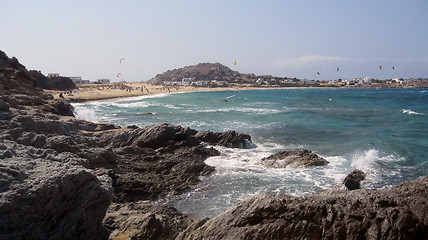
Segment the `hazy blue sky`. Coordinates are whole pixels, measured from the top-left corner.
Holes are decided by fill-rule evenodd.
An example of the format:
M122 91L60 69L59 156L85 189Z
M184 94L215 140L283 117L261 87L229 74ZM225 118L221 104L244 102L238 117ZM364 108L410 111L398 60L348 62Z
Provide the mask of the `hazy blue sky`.
M1 0L0 29L0 48L10 57L15 56L29 69L41 70L45 74L55 71L65 76L81 76L85 79L107 78L117 82L116 74L121 71L123 80L132 81L147 80L164 71L202 62L219 62L239 72L314 79L333 79L371 76L376 78L399 77L428 77L428 0L360 0L356 1L338 0L290 0L236 1L232 0L154 1L134 1L78 0L68 1L26 0ZM232 64L233 59L239 62L236 66ZM121 58L127 59L120 63Z

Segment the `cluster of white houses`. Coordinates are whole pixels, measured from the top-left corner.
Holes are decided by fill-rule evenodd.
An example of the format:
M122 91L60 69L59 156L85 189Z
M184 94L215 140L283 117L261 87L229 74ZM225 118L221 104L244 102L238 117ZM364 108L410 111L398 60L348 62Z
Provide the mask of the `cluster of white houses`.
M193 77L189 78L182 78L181 81L166 81L162 83L163 85L176 86L205 86L211 84L220 86L227 85L227 82L225 81L211 80L201 80L195 81L195 78Z
M312 85L319 84L329 86L335 86L358 85L369 85L376 81L381 81L385 83L396 83L405 84L410 83L413 81L399 78L379 80L376 80L370 77L361 78L357 77L353 79L333 80L319 80L297 79L281 79L279 80L274 78L270 79L266 79L260 76L255 83L259 85L275 85L284 84L307 85ZM180 82L180 80L170 81L166 81L162 82L162 85L174 86L203 86L212 85L223 86L229 84L225 81L211 80L201 80L195 81L195 78L190 78L182 78Z
M74 76L76 77L69 77L76 85L85 84L91 84L90 80L83 80L82 77L78 76ZM101 78L103 79L97 79L97 81L91 83L101 84L106 84L110 83L110 80L106 78ZM54 77L58 77L61 75L58 73L48 73L48 78Z

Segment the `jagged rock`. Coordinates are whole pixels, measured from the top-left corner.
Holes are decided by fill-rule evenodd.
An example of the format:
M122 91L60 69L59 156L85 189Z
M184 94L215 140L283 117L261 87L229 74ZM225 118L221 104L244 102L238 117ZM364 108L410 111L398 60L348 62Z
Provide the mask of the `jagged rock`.
M112 199L113 193L110 180L106 177L97 177L91 172L80 166L67 163L48 161L42 159L6 158L1 161L0 168L0 230L2 239L93 239L106 238L108 234L101 222Z
M46 110L62 116L74 116L73 110L73 106L72 105L61 100L54 100L49 104L50 108L46 109Z
M166 239L164 240L173 239L186 228L195 221L173 208L165 206L157 206L146 203L125 203L119 204L113 203L108 210L103 224L111 231L110 239Z
M303 167L322 166L328 164L329 162L323 158L319 157L317 154L313 153L309 150L305 149L297 149L290 151L282 151L265 158L261 159L261 164L267 167L276 168L284 168L288 166L293 167Z
M351 190L360 189L360 185L361 181L365 180L366 176L366 175L363 171L356 169L349 174L347 176L344 180L343 184L347 187L348 190Z
M118 156L117 165L122 171L117 177L115 187L117 199L122 201L155 200L162 197L180 194L190 189L191 186L199 182L199 177L212 173L215 169L205 164L204 160L210 156L219 155L218 151L212 148L206 148L200 145L190 147L183 146L171 152L164 149L156 151L150 148L128 147L117 152Z
M196 139L200 141L209 143L210 144L215 144L227 147L238 148L251 148L252 144L251 143L251 136L247 134L239 133L236 132L232 130L230 130L223 133L214 132L208 131L204 131L198 132L195 136Z
M187 127L184 128L180 126L164 123L162 124L158 124L146 126L140 129L141 132L137 139L130 145L134 146L138 146L144 148L149 148L156 149L170 145L171 141L177 142L180 141L188 140L190 136L196 134L196 131L191 129Z
M283 195L276 196L265 194L251 197L231 207L223 213L208 221L199 227L191 226L175 239L325 239L428 239L428 219L427 215L428 209L427 201L428 197L428 176L418 180L405 182L391 189L347 191L329 191L305 197L294 197Z

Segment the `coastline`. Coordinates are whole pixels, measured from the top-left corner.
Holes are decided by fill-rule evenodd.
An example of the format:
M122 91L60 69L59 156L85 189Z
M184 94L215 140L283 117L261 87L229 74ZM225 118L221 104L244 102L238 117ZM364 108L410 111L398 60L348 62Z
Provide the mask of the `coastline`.
M210 87L178 86L172 86L152 85L147 83L135 82L128 83L93 84L79 85L76 89L67 92L56 90L48 90L44 89L44 91L53 95L55 99L67 100L69 102L76 103L96 101L125 98L134 97L147 96L161 94L191 92L220 91L252 90L283 89L320 89L343 88L347 89L352 88L360 89L363 88L414 88L427 87L423 85L419 86L384 85L360 86L343 86L339 87L335 86L315 86L289 87L271 86L259 87L249 86L244 84L236 86L208 88ZM62 97L59 96L62 92Z
M131 83L96 84L89 84L81 85L76 89L67 92L56 90L44 90L44 91L53 95L55 99L63 99L73 103L97 101L113 99L127 98L132 97L149 96L158 94L181 93L185 92L208 91L221 91L236 90L236 88L230 87L209 88L188 86L174 86L168 87L148 84L146 83L133 82ZM61 92L63 97L60 97ZM252 87L247 89L253 89Z

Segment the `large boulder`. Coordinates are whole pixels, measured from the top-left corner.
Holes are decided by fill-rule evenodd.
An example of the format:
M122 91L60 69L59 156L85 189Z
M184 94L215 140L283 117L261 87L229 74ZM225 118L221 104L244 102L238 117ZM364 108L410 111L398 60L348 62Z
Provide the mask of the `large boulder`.
M214 168L208 165L204 162L208 157L218 155L218 151L212 148L206 148L200 145L189 147L184 146L174 150L166 147L155 151L151 148L127 147L117 150L117 166L121 169L121 173L117 174L117 178L115 181L116 198L121 201L155 200L163 197L177 195L191 189L191 186L200 182L200 177L207 175L213 172Z
M112 199L113 194L110 178L101 176L97 177L94 173L80 166L71 164L37 159L15 158L15 157L2 159L0 166L0 230L2 239L95 239L106 238L108 234L101 222Z
M251 141L251 136L247 134L239 133L235 131L231 130L222 133L209 131L201 131L196 134L195 137L197 140L211 144L212 144L233 148L244 148L244 149L253 147L253 145Z
M282 151L265 158L261 159L261 164L267 167L274 168L296 167L300 168L301 167L306 167L321 166L325 165L329 163L328 161L307 149L297 149L290 151Z
M113 203L108 210L103 224L111 231L110 239L162 239L166 240L175 238L179 233L183 231L195 221L173 208L165 206L156 206L155 204L147 203Z
M197 132L187 127L183 127L166 123L162 123L160 124L149 125L139 128L130 126L107 132L101 135L101 143L107 146L117 147L134 146L144 148L158 149L163 147L175 145L180 142L194 140L193 136ZM192 141L192 145L196 145L196 142Z
M374 190L339 191L329 191L305 197L294 197L283 195L276 196L267 194L251 197L236 204L223 213L199 226L192 225L175 239L310 239L428 239L428 176L421 179L403 183L390 189Z

